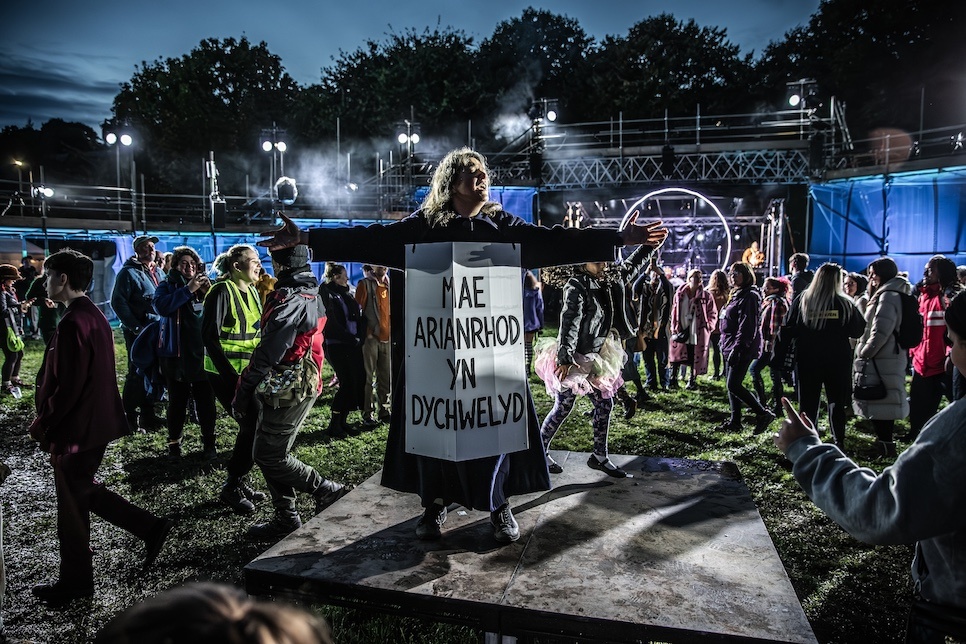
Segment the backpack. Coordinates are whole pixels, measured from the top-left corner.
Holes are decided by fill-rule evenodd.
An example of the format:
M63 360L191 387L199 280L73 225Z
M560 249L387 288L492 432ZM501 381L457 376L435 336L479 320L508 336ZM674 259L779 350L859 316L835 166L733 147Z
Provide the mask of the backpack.
M898 347L904 350L909 350L917 346L922 342L924 327L924 321L919 309L918 299L914 296L902 291L893 291L890 288L889 292L894 292L899 294L901 314L899 324L894 334Z

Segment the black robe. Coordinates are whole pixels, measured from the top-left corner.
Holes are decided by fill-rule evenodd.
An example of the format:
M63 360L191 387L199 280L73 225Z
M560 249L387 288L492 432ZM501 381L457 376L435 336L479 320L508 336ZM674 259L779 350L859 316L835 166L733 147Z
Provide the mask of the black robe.
M309 232L309 241L315 257L329 261L354 261L405 269L407 254L415 244L441 242L491 242L519 244L523 268L615 260L615 250L621 243L617 231L604 229L547 228L530 224L501 210L470 218L448 215L434 218L434 223L421 211L393 224L332 229L320 227ZM540 423L528 388L528 449L520 452L459 462L451 462L407 453L405 449L405 349L403 335L405 320L405 273L391 270L392 413L381 484L394 490L419 493L425 507L438 498L473 509L494 511L511 495L550 490L551 485L539 432Z

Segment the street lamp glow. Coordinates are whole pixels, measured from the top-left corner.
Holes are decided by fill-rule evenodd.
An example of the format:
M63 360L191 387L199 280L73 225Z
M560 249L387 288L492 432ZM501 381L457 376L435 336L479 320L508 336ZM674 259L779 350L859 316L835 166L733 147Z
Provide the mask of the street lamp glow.
M284 141L280 141L275 144L275 146L279 151L283 153L287 151L287 146L285 142Z
M114 145L118 139L117 135L113 132L110 132L105 135L105 142L109 145Z
M557 118L557 112L551 109L547 111L546 116L547 120L552 122L556 120Z
M802 98L799 94L792 94L788 100L790 107L798 107L801 102Z
M397 141L401 144L406 144L409 140L408 136L404 133L400 133L397 138Z
M125 133L120 136L120 141L122 145L127 146L132 145L133 141L131 135Z
M273 146L272 142L267 140L262 143L262 147L263 151L268 152L272 150Z
M420 139L419 135L417 133L413 133L410 137L411 142L414 144L418 144Z

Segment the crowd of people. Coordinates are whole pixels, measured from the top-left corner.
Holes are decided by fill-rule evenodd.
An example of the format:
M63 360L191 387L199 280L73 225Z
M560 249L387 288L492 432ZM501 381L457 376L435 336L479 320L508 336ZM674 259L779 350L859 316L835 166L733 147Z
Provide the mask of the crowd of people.
M38 334L49 345L36 380L36 416L29 433L50 455L56 486L61 565L58 579L32 589L37 598L54 607L94 593L89 527L91 511L145 541L144 567L154 562L176 523L173 517L158 517L127 502L94 478L108 443L126 434L167 429L167 458L180 459L188 419L200 428L203 460L215 460L216 400L238 425L219 500L237 514L252 515L258 502L271 501L272 518L248 528L251 539L279 539L301 527L295 494L310 494L318 513L350 491L292 455L293 444L321 392L323 360L327 359L338 380L326 433L332 441L389 423L382 485L418 495L423 511L414 529L417 539L438 540L453 505L488 512L495 542L509 543L521 537L509 497L551 489L551 476L564 470L549 454L552 440L582 394L590 399L593 451L586 465L616 479L631 476L608 458L608 435L615 398L629 419L649 398L647 390L697 389L701 376L725 380L730 415L715 430L741 432L749 410L753 434L765 432L782 412L789 416L776 438L810 495L844 525L887 522L871 516L874 494L900 494L863 470L865 486L819 481L814 470L846 451L846 422L850 413L868 419L883 458L896 458L895 420L910 417L912 447L895 461L912 473L945 444L961 413L952 405L937 416L943 395L952 403L962 396L963 297L958 297L965 271L940 254L927 261L922 281L913 286L888 256L874 260L862 273L849 273L833 262L809 271L807 254L793 254L788 276L759 278L751 264L739 261L706 277L695 267L676 285L657 255L668 231L659 223L637 224L635 215L623 230L546 228L523 222L488 199L489 175L484 157L465 147L442 159L420 211L394 224L304 231L287 218L260 243L271 255L272 276L262 268L258 248L240 243L215 258L210 269L196 250L185 245L160 254L157 237L140 235L117 278L111 300L129 354L123 390L116 388L113 336L105 316L86 296L93 270L90 258L66 249L45 258L42 275L0 264L0 329L4 333L3 392L14 396L30 385L19 377L24 335ZM527 389L527 450L454 462L414 454L405 447L405 351L402 340L406 290L404 267L406 249L416 243L445 242L506 242L519 246L525 374L536 373L553 397L553 407L541 423ZM918 561L944 556L950 546L934 543L939 528L923 519L921 529L856 527L855 535L880 541L925 539ZM917 297L923 340L910 348L900 342L904 297ZM562 301L557 337L538 337L544 326L543 287L560 288ZM243 601L230 592L207 587L183 592L178 602L205 595L222 603ZM817 427L824 396L833 447L822 445ZM256 465L264 475L268 494L252 488L247 476ZM353 288L345 262L363 262L363 279ZM309 265L313 256L327 259L321 284ZM161 619L151 608L134 609L126 618ZM939 582L940 587L966 583L965 570ZM612 261L620 246L634 247L624 260ZM925 594L926 600L943 605L958 602ZM937 470L935 484L956 479ZM169 404L162 419L158 404L165 396ZM858 396L858 386L882 393ZM798 412L786 400L786 392L798 402ZM71 378L80 368L90 379ZM28 281L21 295L13 285Z

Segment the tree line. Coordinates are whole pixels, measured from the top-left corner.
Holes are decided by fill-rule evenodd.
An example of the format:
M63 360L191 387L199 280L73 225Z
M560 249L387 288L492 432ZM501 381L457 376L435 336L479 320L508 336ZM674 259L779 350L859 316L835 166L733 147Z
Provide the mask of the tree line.
M623 35L594 40L574 19L532 7L497 25L492 35L478 43L459 29L435 27L389 34L383 41L370 40L321 69L319 83L300 87L265 42L253 43L244 38L207 39L183 56L140 63L116 96L105 128L128 127L137 132L136 160L149 192L196 192L200 163L212 150L218 155L223 190L240 194L251 177L264 179L266 160L258 148L261 131L274 125L285 130L290 153L330 155L336 150L368 164L372 153L389 148L402 119L416 120L426 149L445 150L470 140L482 151L497 151L507 144L513 129L503 126L523 119L534 99L553 98L569 123L657 118L693 114L747 114L782 109L788 81L815 78L821 95L845 102L850 129L857 138L876 128L891 127L911 132L966 122L966 74L961 70L966 48L958 32L966 22L966 3L937 0L824 0L808 23L774 38L757 58L729 41L726 30L663 14L642 19ZM94 164L89 153L105 150L99 134L84 125L54 119L40 126L6 127L0 134L0 151L47 167L48 173L63 179L113 184L114 167L111 155Z

